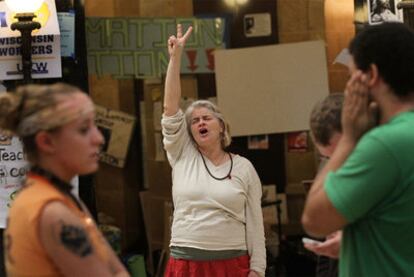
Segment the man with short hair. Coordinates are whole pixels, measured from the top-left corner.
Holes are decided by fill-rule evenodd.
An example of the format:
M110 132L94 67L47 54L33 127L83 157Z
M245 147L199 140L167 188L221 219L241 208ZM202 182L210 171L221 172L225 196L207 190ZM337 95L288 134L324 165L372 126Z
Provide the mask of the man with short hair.
M340 262L340 276L411 276L414 271L413 257L414 253L414 75L414 32L402 23L384 23L379 25L366 27L351 42L349 49L353 59L349 65L351 77L346 86L344 106L342 112L342 135L332 156L317 177L309 192L302 219L303 226L308 233L314 236L323 237L337 230L344 229L341 247ZM374 101L380 113L380 126L373 128L374 116Z
M342 131L341 122L341 114L344 97L342 93L332 93L315 106L312 111L310 117L310 126L312 139L318 151L322 158L330 157L334 150L341 136Z
M310 117L310 124L311 136L321 158L321 162L319 168L321 169L334 151L342 134L341 119L341 114L344 97L343 93L333 93L324 98L321 102L317 103L312 110ZM338 274L338 260L342 233L341 230L327 236L325 241L317 244L309 243L304 243L304 247L318 255L316 274L317 277L336 277Z

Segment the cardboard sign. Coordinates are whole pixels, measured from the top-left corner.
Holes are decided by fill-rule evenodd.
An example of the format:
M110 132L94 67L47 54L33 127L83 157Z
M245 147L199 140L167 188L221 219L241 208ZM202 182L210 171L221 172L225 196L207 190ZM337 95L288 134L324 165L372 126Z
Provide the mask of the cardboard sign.
M100 161L104 162L117 167L124 167L128 149L133 130L135 124L136 118L128 114L118 111L108 109L100 106L96 106L96 124L106 140L100 157Z

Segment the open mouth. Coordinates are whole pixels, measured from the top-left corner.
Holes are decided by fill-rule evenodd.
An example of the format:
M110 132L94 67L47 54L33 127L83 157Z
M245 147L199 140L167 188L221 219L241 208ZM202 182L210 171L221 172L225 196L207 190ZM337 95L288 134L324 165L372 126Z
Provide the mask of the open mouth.
M201 136L205 136L208 132L209 131L205 128L201 128L200 130L199 128L199 132Z

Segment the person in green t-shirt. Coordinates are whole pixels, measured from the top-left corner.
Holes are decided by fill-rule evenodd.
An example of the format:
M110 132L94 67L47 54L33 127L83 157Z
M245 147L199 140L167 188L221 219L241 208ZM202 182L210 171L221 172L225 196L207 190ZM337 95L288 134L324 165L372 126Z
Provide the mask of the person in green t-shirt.
M346 86L344 103L342 113L342 135L333 154L317 177L309 192L302 218L303 227L312 236L323 237L337 230L343 229L339 270L340 276L412 276L414 269L414 182L414 31L402 23L384 23L367 27L357 34L350 44L349 49L352 59L349 66L351 76Z

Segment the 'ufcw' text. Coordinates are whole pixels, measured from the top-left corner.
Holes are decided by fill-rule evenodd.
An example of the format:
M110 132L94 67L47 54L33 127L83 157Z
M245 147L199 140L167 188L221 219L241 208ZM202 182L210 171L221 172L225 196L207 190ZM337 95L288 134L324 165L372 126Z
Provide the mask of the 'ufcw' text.
M5 56L14 56L21 55L21 51L20 46L22 41L21 37L10 37L6 38L0 38L0 57ZM53 54L53 49L52 44L48 44L46 45L32 45L32 55L36 55ZM50 43L54 43L54 35L43 35L41 36L36 36L32 37L32 44ZM8 47L2 47L4 46L10 46Z

